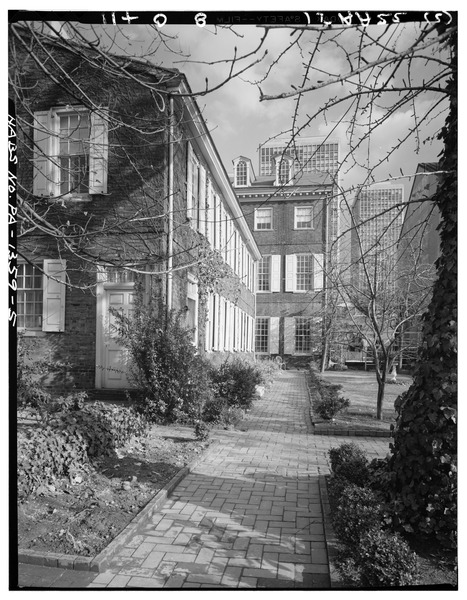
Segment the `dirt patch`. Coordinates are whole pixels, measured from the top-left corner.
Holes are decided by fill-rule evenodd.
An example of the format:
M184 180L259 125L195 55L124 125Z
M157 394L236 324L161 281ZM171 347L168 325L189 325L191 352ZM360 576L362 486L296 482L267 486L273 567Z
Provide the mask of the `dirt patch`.
M73 483L68 480L57 481L54 486L42 487L37 495L18 506L18 547L23 550L30 549L39 551L87 556L95 556L107 546L129 523L157 492L163 488L178 471L198 457L210 443L196 440L192 428L158 426L154 425L146 439L134 440L117 452L115 456L102 458L94 464L94 469L87 475Z

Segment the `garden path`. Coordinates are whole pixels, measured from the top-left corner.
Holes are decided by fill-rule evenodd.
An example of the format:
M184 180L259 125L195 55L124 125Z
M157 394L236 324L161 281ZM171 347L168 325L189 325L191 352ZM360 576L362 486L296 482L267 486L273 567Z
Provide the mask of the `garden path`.
M350 440L357 441L370 458L387 454L389 440L384 438L351 438L313 435L309 412L309 400L304 371L282 371L271 387L256 403L236 430L216 431L214 435L216 441L190 474L183 479L162 507L147 521L141 523L137 533L113 559L107 570L90 578L90 573L83 573L83 587L102 588L161 588L190 589L204 588L297 589L330 589L330 577L325 535L326 531L321 489L324 475L329 472L328 449ZM35 565L21 565L23 586L34 577L31 572ZM57 575L50 587L59 587L58 569L47 569ZM42 571L37 577L47 578Z

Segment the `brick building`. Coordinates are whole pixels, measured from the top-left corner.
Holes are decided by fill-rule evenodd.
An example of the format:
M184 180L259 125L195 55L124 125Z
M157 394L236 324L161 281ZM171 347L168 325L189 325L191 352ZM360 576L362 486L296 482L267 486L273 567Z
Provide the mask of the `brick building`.
M310 356L321 352L321 327L323 310L326 254L329 243L329 222L334 181L333 174L318 170L306 171L297 166L296 156L282 146L274 149L265 157L265 152L260 152L260 172L265 174L256 176L250 159L241 155L233 161L233 183L244 214L263 256L258 266L256 290L257 294L255 348L258 355L281 356L290 364L309 360ZM268 170L265 163L266 157L270 164Z
M166 302L168 309L185 310L187 326L193 329L193 341L203 352L253 352L255 306L254 285L254 266L261 256L245 220L228 177L183 73L126 57L106 56L90 45L80 45L14 24L10 34L11 97L14 103L18 135L19 222L17 240L17 327L34 350L34 355L68 363L66 370L47 380L50 387L60 392L72 389L120 389L128 387L125 353L116 341L110 308L131 314L137 280Z
M437 172L439 168L438 163L419 163L410 193L398 243L398 260L401 271L405 271L411 274L414 290L419 288L422 294L426 285L430 285L434 282L436 275L435 263L440 255L440 236L437 228L440 222L440 213L437 205L433 198L437 190L440 176ZM400 366L410 363L415 359L421 340L422 323L420 318L415 318L403 328L401 343L404 349L399 362ZM413 271L418 271L420 276L416 281L413 275Z

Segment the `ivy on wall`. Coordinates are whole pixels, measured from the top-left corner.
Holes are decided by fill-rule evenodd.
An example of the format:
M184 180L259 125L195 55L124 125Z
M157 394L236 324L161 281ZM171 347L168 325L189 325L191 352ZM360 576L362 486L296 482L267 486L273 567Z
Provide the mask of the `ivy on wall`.
M454 33L450 41L452 52L452 76L446 87L450 102L449 113L444 127L438 136L445 142L439 167L444 171L435 199L440 211L441 254L437 262L437 280L434 287L432 299L424 318L423 331L423 345L420 352L412 386L396 401L397 417L390 464L395 485L393 498L400 523L404 529L436 536L446 547L456 546L457 492L457 428L456 424L457 406L457 39Z

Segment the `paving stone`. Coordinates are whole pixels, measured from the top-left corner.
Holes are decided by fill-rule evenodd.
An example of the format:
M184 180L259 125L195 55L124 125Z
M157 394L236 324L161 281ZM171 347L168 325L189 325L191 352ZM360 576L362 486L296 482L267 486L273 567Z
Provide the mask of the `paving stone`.
M319 477L330 472L328 451L347 439L334 436L312 435L309 413L309 400L304 374L296 371L283 371L264 396L255 403L238 430L216 430L213 434L218 443L210 448L192 472L187 475L147 522L139 524L137 534L116 554L108 571L99 574L71 571L66 575L59 569L49 568L47 574L29 572L38 565L28 565L21 571L23 582L35 581L37 587L60 586L65 581L69 587L88 586L114 588L130 587L196 589L220 586L228 588L291 589L321 588L329 590L330 580L320 493ZM358 439L370 458L386 456L390 439Z

